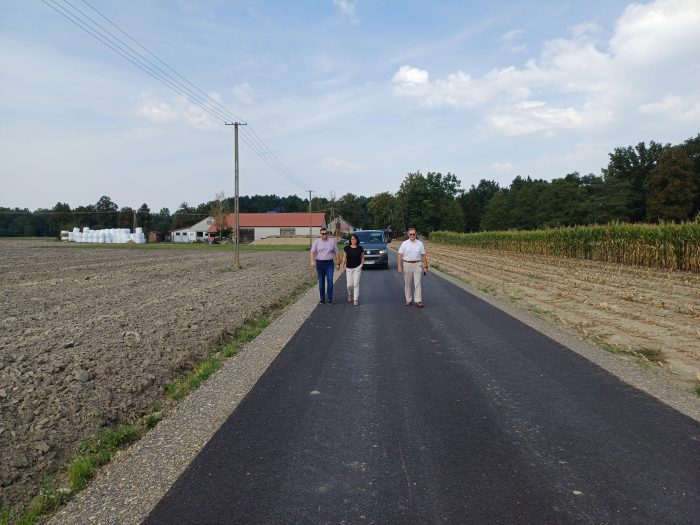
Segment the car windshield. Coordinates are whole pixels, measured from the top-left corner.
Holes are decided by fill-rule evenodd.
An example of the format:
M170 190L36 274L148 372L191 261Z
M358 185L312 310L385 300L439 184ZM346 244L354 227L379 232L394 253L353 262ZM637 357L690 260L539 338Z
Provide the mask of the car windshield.
M355 232L358 238L360 243L384 243L383 232L371 232L367 231L365 232Z

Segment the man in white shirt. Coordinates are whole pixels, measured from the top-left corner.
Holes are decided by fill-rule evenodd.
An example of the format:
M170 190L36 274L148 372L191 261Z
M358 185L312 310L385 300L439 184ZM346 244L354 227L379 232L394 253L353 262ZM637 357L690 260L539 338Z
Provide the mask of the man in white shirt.
M405 305L410 307L414 298L417 307L423 308L421 282L422 275L427 275L428 263L424 245L422 241L418 240L415 228L409 228L407 232L409 238L402 243L399 249L398 264L398 273L404 273L404 279Z

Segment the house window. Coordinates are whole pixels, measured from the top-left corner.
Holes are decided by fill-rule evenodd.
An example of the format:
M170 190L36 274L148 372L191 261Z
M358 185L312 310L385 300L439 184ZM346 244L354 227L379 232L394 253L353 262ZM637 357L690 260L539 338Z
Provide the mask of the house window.
M280 228L280 236L283 237L294 237L295 233L295 228Z

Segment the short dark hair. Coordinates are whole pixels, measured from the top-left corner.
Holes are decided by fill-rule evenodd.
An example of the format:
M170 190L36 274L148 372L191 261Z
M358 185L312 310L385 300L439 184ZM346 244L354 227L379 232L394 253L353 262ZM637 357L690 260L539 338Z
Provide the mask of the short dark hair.
M349 237L349 242L351 241L353 237L355 238L358 245L360 244L359 237L354 233L352 233Z

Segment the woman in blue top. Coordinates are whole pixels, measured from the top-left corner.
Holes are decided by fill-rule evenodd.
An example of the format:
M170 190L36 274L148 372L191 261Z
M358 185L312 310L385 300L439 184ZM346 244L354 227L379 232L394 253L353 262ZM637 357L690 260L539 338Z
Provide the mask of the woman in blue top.
M360 246L358 237L354 234L351 234L349 244L344 247L344 252L341 267L341 272L346 271L346 280L348 295L348 302L355 300L353 305L359 305L359 300L360 280L362 268L364 261L364 248Z

